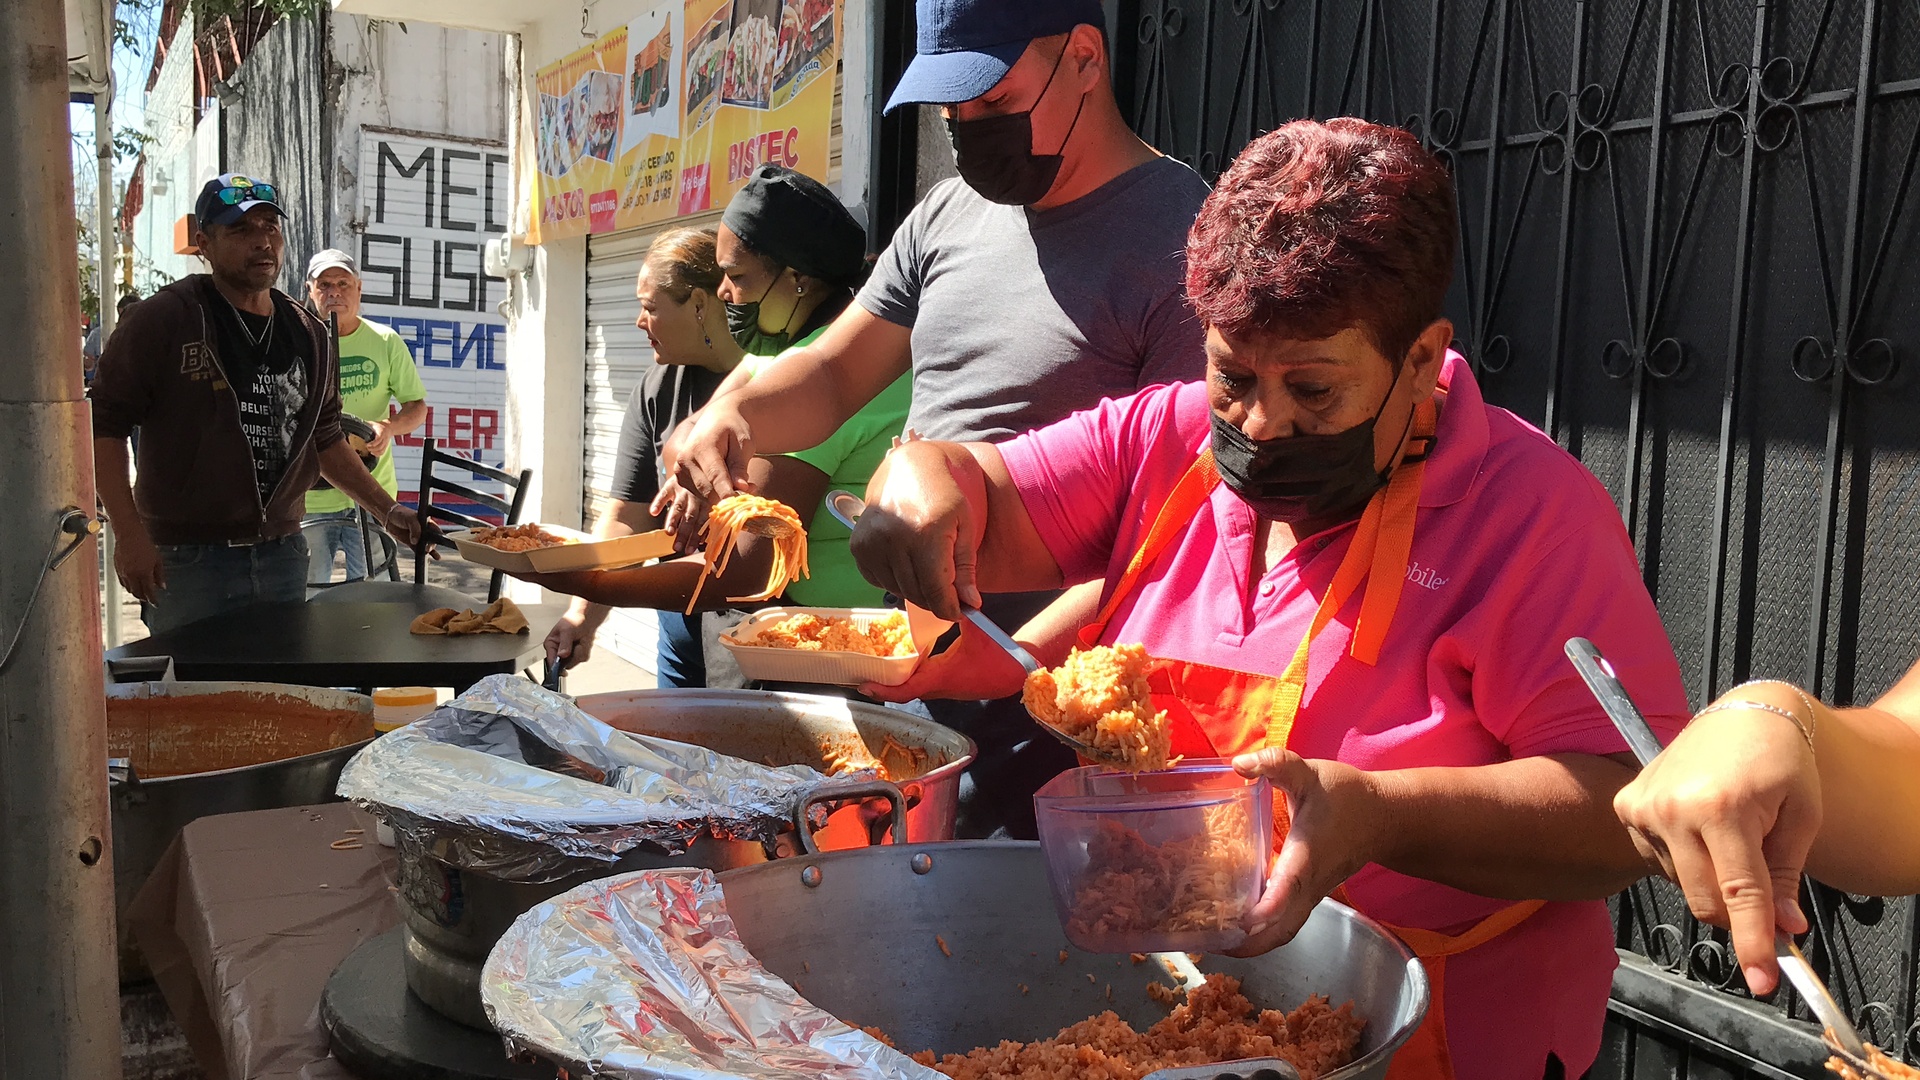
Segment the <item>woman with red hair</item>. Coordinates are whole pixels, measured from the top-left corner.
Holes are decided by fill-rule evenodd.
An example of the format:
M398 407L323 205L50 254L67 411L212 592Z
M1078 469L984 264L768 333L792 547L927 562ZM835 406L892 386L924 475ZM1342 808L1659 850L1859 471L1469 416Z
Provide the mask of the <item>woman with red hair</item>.
M1050 666L1076 644L1141 643L1156 660L1150 685L1173 721L1175 754L1225 758L1276 783L1291 821L1241 952L1258 953L1287 942L1322 898L1333 895L1396 929L1425 960L1435 993L1426 1024L1396 1056L1392 1080L1522 1080L1581 1075L1596 1059L1615 956L1605 897L1648 872L1610 804L1633 770L1626 749L1561 652L1569 636L1595 640L1665 737L1688 715L1679 671L1617 511L1601 484L1548 437L1484 399L1442 313L1458 240L1452 185L1446 170L1407 132L1354 119L1292 122L1250 144L1213 191L1190 234L1188 294L1207 327L1207 381L1148 389L1000 445L908 442L874 478L853 550L871 581L952 618L986 591L1032 590L1098 581L1017 635ZM965 639L900 690L994 698L1018 687L1019 668Z

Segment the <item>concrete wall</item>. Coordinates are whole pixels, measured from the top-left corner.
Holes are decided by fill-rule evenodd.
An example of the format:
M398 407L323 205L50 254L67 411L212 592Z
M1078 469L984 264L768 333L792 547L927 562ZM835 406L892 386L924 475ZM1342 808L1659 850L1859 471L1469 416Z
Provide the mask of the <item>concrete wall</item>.
M210 116L207 140L196 135L192 41L194 22L190 11L183 16L153 89L143 100L147 134L151 140L146 149L145 191L142 209L134 218L131 239L136 252L136 286L146 291L153 273L173 281L201 269L199 259L175 254L174 224L191 210L200 185L218 173L217 114Z
M333 245L355 251L355 235L366 228L366 204L359 189L363 161L362 132L367 129L506 144L511 93L502 64L507 42L504 35L415 23L404 24L336 14L332 22L330 90L336 139L331 172L331 215Z
M330 19L325 11L316 19L281 18L255 46L234 81L242 97L226 113L224 136L226 170L272 180L280 189L286 220L287 257L280 287L298 295L308 258L330 243L329 212L331 199L325 182L333 138L325 106L326 27Z

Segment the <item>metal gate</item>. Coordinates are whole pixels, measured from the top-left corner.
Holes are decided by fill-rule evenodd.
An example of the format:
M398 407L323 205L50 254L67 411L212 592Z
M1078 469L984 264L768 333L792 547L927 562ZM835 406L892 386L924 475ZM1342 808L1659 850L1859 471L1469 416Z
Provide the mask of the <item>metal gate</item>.
M1447 160L1457 177L1464 246L1449 310L1490 399L1530 419L1579 456L1617 497L1698 706L1749 675L1789 677L1839 702L1871 700L1920 656L1920 377L1908 357L1920 336L1920 198L1912 190L1920 148L1920 5L1911 0L1119 0L1114 48L1122 102L1145 138L1213 178L1249 138L1293 117L1355 114L1408 126ZM1799 1001L1747 1002L1725 936L1692 922L1676 889L1643 883L1616 900L1619 945L1648 959L1623 964L1598 1077L1818 1076L1820 1056ZM1920 1051L1914 901L1856 899L1821 889L1811 951L1869 1038L1910 1059Z

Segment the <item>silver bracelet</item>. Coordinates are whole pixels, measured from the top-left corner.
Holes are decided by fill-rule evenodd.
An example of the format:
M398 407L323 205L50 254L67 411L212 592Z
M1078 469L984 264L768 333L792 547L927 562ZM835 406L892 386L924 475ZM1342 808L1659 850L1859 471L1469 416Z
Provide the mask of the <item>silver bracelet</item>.
M1767 703L1741 699L1719 701L1696 714L1695 719L1717 712L1728 711L1735 709L1750 709L1770 713L1788 719L1802 735L1811 752L1814 748L1813 734L1809 725L1793 712Z
M1813 733L1817 725L1818 710L1814 701L1805 691L1795 684L1784 680L1763 678L1750 680L1733 689L1737 690L1756 685L1777 685L1784 686L1793 692L1807 709L1807 720L1802 729L1807 738L1811 748L1813 744Z

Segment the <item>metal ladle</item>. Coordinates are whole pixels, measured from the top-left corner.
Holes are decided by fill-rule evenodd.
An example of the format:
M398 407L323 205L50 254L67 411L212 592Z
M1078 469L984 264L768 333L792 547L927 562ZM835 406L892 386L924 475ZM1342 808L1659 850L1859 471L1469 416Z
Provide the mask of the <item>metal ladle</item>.
M1018 663L1028 675L1038 672L1041 666L1033 656L1001 628L977 609L963 608L963 617L986 635ZM1098 749L1036 718L1036 723L1085 759L1117 768L1130 769L1128 763L1117 755ZM865 508L865 501L845 490L833 490L826 495L825 502L830 513L850 530L854 529Z
M1564 650L1642 766L1650 764L1663 747L1609 664L1592 643L1585 638L1575 637L1566 642ZM1865 1041L1790 937L1777 930L1775 940L1776 959L1787 980L1797 989L1832 1037L1831 1045L1862 1075L1886 1079L1883 1073L1870 1067Z

